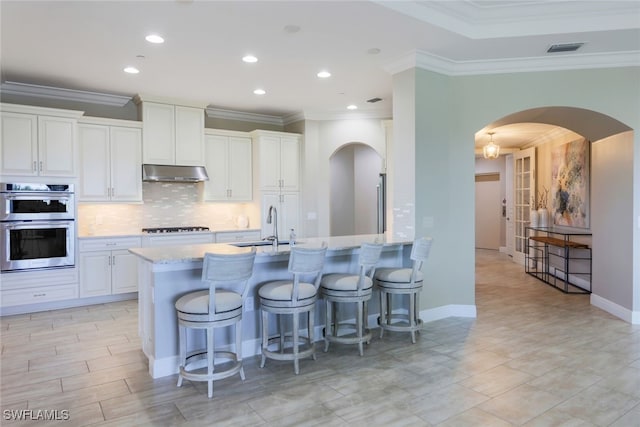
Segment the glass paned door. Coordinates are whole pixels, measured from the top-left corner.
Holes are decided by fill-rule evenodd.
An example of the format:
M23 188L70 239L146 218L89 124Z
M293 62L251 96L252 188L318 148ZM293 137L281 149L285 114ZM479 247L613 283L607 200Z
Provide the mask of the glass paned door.
M527 243L527 234L525 229L530 223L530 214L532 197L535 193L535 148L533 147L526 150L515 152L513 156L514 162L514 260L519 263L524 265L528 246Z

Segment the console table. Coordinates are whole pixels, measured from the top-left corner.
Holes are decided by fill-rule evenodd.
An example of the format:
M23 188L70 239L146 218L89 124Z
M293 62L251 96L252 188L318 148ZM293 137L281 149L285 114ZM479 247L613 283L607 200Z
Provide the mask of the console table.
M526 273L535 277L547 284L565 293L576 293L580 294L591 293L592 259L592 254L590 246L585 240L590 240L591 232L552 227L526 227L528 241L525 267Z

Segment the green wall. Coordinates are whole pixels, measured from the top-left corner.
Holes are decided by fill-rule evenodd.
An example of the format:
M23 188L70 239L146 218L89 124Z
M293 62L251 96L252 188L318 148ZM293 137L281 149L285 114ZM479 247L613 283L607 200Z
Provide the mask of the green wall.
M532 108L551 106L564 106L588 109L613 117L634 129L633 210L632 218L640 218L640 106L640 67L607 69L533 72L451 77L421 69L416 69L416 160L416 209L415 214L416 236L433 235L434 243L428 273L433 286L427 286L422 301L423 309L452 304L473 304L475 291L474 252L474 134L485 126L507 115ZM629 286L633 286L633 311L640 311L640 225L632 223L615 225L626 228L634 235L632 247L622 249L635 260L633 270L628 276ZM434 218L433 227L423 218Z

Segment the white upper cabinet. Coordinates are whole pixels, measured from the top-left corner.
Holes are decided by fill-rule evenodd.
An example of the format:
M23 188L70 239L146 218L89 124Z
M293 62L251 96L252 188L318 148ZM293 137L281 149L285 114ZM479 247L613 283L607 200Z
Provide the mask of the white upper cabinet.
M207 132L205 139L206 167L210 180L205 182L205 200L212 201L252 201L252 142L249 136L240 133L218 131L214 132Z
M1 123L2 128L0 146L0 171L3 175L26 176L76 177L76 129L77 117L81 116L83 112L4 104L2 108ZM47 113L56 114L49 116L41 113Z
M79 201L142 202L142 192L141 167L142 161L142 133L139 123L132 122L131 127L120 125L123 121L112 121L104 119L96 120L104 124L82 123L78 124L80 163L80 180L78 194ZM113 123L118 125L109 125Z
M264 191L300 191L299 181L300 167L300 139L299 135L276 132L254 131L252 134L257 145L259 168L259 182L260 188Z
M204 165L204 110L199 108L186 107L182 106L175 106L175 113L176 121L175 130L176 140L175 157L177 165L187 165L200 166Z
M204 109L200 108L143 101L139 103L143 125L143 162L147 164L200 166L204 165Z

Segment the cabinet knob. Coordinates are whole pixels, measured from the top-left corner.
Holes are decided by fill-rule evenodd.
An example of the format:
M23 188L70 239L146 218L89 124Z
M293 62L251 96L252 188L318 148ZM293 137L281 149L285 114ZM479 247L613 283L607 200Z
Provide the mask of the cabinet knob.
M39 164L40 168L39 166L39 171L42 172L43 170L43 161L40 161Z
M37 162L35 161L33 161L33 172L37 172Z

